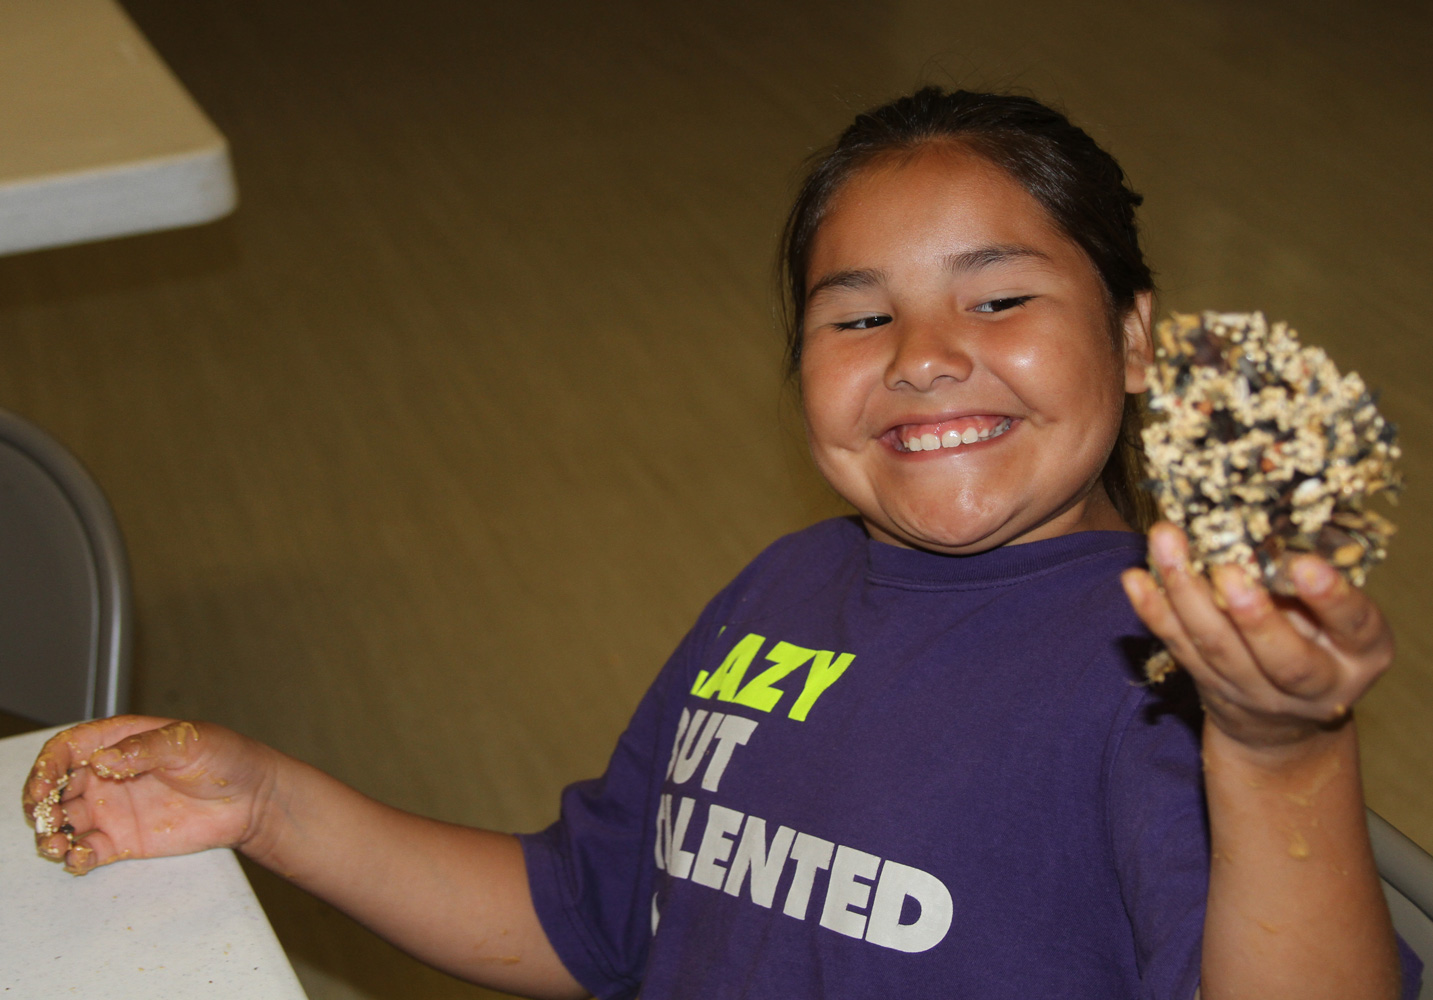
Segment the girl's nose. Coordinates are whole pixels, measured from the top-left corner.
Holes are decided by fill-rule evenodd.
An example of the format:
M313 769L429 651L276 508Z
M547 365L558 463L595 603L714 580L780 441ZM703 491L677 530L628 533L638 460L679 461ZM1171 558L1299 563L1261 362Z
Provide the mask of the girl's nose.
M973 361L961 335L952 324L935 322L907 322L896 332L894 351L886 371L885 384L891 390L907 388L923 392L936 388L942 379L960 383L969 377L973 368Z

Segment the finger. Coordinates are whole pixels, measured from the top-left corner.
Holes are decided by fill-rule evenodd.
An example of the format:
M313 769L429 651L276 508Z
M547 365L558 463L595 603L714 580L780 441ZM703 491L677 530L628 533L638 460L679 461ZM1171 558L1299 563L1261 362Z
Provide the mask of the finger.
M30 818L35 830L36 851L42 856L53 860L61 859L70 848L75 827L70 815L70 809L59 801L61 792L68 790L62 779L45 798L34 804Z
M36 839L37 852L43 857L50 860L59 861L63 860L67 852L71 849L72 843L71 838L63 833L57 832Z
M1133 569L1122 574L1122 581L1136 611L1154 634L1159 637L1174 658L1190 673L1206 702L1212 699L1224 704L1238 700L1238 691L1225 678L1206 663L1151 575L1143 570Z
M23 797L26 817L35 830L37 838L42 838L56 830L65 822L63 809L60 804L62 797L68 788L73 772L64 772L56 780L48 782L33 778L26 784Z
M73 829L65 809L59 804L46 799L35 807L32 823L34 827L37 850L44 856L54 858L61 856L68 847L68 835Z
M194 724L189 722L173 722L156 729L152 729L129 736L112 745L94 751L89 757L89 766L99 778L124 780L157 770L180 769L193 763L197 744L201 741L200 733Z
M44 799L49 794L60 777L84 765L95 750L138 731L164 726L173 720L138 716L118 716L111 718L86 722L62 731L49 739L42 748L23 787L22 799L27 815L32 815L34 804Z
M1380 672L1391 663L1393 652L1392 634L1376 604L1324 561L1314 556L1302 556L1291 563L1290 574L1297 589L1297 595L1312 614L1326 637L1337 649L1373 665Z
M72 845L64 857L64 865L66 870L75 875L83 875L96 868L119 860L126 855L117 850L110 836L102 831L91 831L75 839Z
M1141 569L1130 569L1121 574L1121 581L1135 611L1153 634L1161 640L1172 655L1188 669L1208 670L1200 654L1171 605L1151 574Z
M1151 574L1142 569L1132 568L1123 572L1120 579L1132 607L1152 633L1157 637L1177 656L1185 648L1196 657L1181 624Z
M67 830L72 834L76 831L88 831L96 825L95 809L88 797L82 797L62 802L59 808L61 815L58 828L63 831Z
M60 795L60 802L67 803L74 799L83 797L96 781L94 776L88 766L81 766L69 772L68 780Z
M54 859L62 857L69 844L67 834L71 834L77 829L87 829L93 822L93 807L84 794L91 776L87 767L69 773L67 782L57 789L52 787L46 797L32 805L28 818L36 831L36 845L40 855ZM102 799L95 804L103 805Z
M1166 522L1152 529L1150 537L1151 556L1164 582L1164 596L1184 635L1185 655L1196 659L1229 685L1246 686L1259 680L1258 671L1251 654L1216 600L1215 593L1207 579L1191 571L1188 560L1188 543L1182 531ZM1177 658L1181 656L1181 650L1172 649Z
M61 778L70 773L79 760L75 755L69 743L69 736L75 730L65 730L46 741L32 768L22 789L22 802L27 816L34 822L36 806L48 798Z
M1278 607L1267 591L1255 582L1238 566L1216 567L1215 581L1230 620L1237 626L1243 642L1252 655L1254 666L1280 692L1308 702L1327 696L1339 683L1341 676L1338 662L1291 621Z

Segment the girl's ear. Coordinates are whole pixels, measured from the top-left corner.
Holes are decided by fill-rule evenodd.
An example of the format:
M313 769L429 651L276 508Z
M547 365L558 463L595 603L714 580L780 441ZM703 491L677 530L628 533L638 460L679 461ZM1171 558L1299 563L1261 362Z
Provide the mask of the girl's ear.
M1143 393L1148 388L1147 370L1153 361L1152 324L1153 291L1144 291L1136 294L1134 303L1123 318L1125 374L1125 392L1131 394Z

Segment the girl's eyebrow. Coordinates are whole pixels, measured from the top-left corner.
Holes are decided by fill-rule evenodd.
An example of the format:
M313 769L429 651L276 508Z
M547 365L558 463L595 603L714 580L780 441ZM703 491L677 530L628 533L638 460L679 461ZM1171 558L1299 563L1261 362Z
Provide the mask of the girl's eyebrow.
M824 276L812 285L806 296L808 302L812 300L820 293L828 289L838 289L857 290L883 284L887 279L886 272L879 269L868 269L853 269L838 271Z
M1049 254L1035 248L1021 245L989 245L949 254L944 258L943 263L946 269L952 272L970 272L1001 264L1026 260L1047 262L1051 259Z
M948 254L942 260L942 266L951 273L971 272L1006 263L1029 260L1047 262L1051 260L1050 255L1036 248L1022 245L987 245ZM829 289L859 290L884 284L888 277L885 271L872 268L839 270L822 277L812 285L806 296L808 302L815 299L818 294Z

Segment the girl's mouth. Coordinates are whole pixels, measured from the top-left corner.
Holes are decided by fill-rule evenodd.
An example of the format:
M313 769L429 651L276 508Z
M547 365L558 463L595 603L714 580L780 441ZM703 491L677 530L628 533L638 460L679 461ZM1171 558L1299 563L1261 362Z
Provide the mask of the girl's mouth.
M1012 425L1012 417L963 417L956 420L927 424L905 424L891 430L888 434L896 451L902 453L955 449L996 438L1008 431Z

